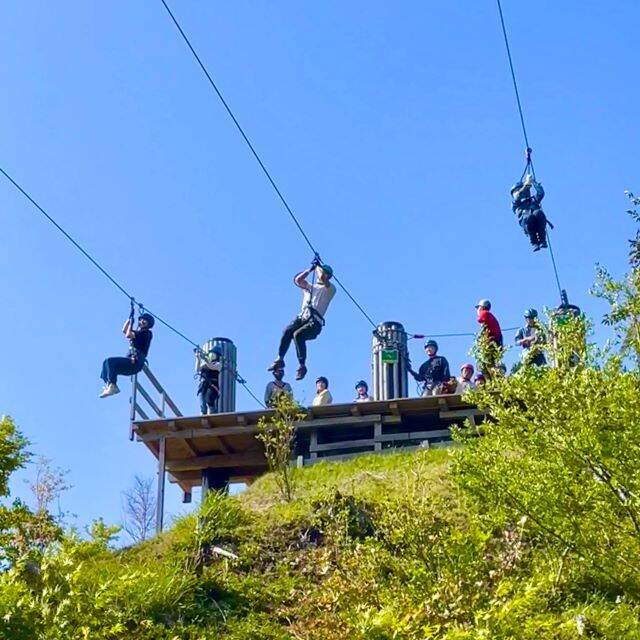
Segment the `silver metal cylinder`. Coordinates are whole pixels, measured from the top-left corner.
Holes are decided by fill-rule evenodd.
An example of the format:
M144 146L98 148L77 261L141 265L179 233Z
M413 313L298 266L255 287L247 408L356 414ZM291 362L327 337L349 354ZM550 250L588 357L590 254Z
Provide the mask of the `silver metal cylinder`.
M373 334L372 362L373 396L375 400L387 400L398 398L408 397L408 358L407 335L402 324L390 321L381 323Z
M217 337L209 340L201 346L202 351L206 353L217 347L222 351L222 368L219 379L220 385L220 394L218 402L218 412L223 413L234 412L236 407L236 381L237 351L233 342L227 338ZM196 356L196 371L199 370L200 362L200 358L198 354Z

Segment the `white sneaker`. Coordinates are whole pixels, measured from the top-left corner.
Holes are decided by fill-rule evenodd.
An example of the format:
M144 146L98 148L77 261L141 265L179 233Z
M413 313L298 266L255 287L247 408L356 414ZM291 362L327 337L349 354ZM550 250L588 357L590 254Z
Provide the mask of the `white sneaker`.
M99 395L99 398L103 398L117 394L121 391L116 384L110 383L105 386L105 387Z

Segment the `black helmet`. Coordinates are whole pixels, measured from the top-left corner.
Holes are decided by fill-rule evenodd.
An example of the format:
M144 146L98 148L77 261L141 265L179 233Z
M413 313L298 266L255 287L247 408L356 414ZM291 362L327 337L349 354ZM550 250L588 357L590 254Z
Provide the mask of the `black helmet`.
M316 379L316 383L323 382L327 388L329 384L328 381L328 380L325 376L321 376Z
M438 348L438 344L435 340L431 339L427 341L424 346L425 349L429 347L434 347L437 352Z
M155 318L150 313L146 312L141 314L140 315L138 319L139 320L146 320L147 323L149 328L153 327L155 323Z
M368 385L365 380L360 380L356 383L355 387L356 391L359 387L364 387L368 392Z

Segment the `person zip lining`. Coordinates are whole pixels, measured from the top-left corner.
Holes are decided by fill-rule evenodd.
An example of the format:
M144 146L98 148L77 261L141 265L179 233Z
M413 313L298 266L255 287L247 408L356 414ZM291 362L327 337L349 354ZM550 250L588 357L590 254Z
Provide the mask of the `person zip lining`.
M278 356L268 370L273 371L285 368L285 356L293 340L295 344L296 352L299 364L295 379L302 380L307 373L306 361L307 355L307 349L306 342L317 338L325 323L324 317L331 301L335 295L337 289L330 281L333 275L333 269L327 264L323 264L317 254L309 268L297 274L294 278L294 284L304 291L301 311L284 330L279 347ZM313 272L316 282L310 283L306 280Z
M511 188L512 210L517 215L518 221L524 232L528 237L535 252L548 247L546 229L547 225L553 228L553 224L548 220L541 206L541 202L545 194L544 189L532 173L527 173L523 181L519 181ZM527 169L530 166L528 162Z
M149 350L153 335L150 329L154 326L155 320L151 314L144 312L139 314L138 323L138 328L134 330L134 304L132 300L130 315L123 325L122 332L130 343L129 355L125 357L111 357L104 360L102 367L101 377L105 385L98 398L103 398L117 394L120 390L117 385L117 379L118 375L130 376L135 375L143 369Z

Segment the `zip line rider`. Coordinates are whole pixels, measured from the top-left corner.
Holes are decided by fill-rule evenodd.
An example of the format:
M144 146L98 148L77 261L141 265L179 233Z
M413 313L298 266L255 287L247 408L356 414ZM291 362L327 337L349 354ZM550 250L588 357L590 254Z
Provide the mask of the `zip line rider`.
M130 354L126 357L111 357L104 360L102 367L101 379L105 382L105 387L99 395L101 399L121 392L117 385L117 375L131 376L139 373L142 369L147 357L152 339L151 329L156 321L150 313L143 313L138 316L138 329L133 329L134 322L133 307L131 313L121 330L130 343Z
M511 188L512 207L513 212L517 215L519 223L528 237L535 251L548 247L547 241L546 226L553 227L541 207L541 202L545 194L542 185L536 181L532 174L528 173L525 178L524 182L520 181Z
M220 395L220 373L222 369L222 359L223 352L219 346L215 346L205 354L201 354L199 362L198 371L200 379L197 392L200 399L201 414L204 415L218 413L218 402Z
M285 366L284 358L292 341L294 341L299 364L295 380L302 380L307 373L306 360L307 355L306 342L315 339L320 334L325 322L324 317L330 303L336 292L336 287L329 281L333 275L333 269L328 265L322 263L317 255L309 268L295 276L294 281L295 285L304 290L301 312L284 330L279 347L278 356L268 370L273 371ZM311 273L315 273L316 282L311 284L306 280Z

